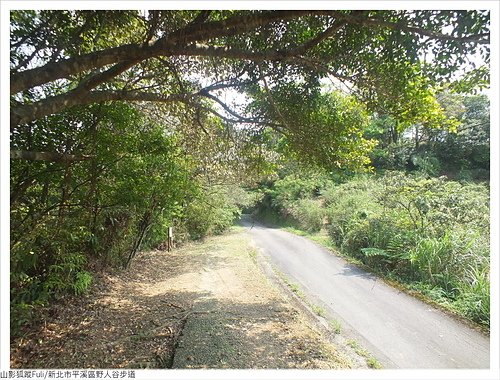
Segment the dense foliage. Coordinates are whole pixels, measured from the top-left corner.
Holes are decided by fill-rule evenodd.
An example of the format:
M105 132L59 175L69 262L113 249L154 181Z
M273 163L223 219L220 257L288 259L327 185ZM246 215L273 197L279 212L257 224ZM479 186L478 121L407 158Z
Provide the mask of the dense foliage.
M485 325L490 323L490 278L489 165L489 101L485 95L461 95L447 91L436 93L436 98L443 108L445 120L441 125L428 124L423 120L404 126L391 115L374 114L363 131L365 139L378 143L370 153L373 174L360 176L348 171L323 172L289 164L283 168L278 178L261 186L262 199L259 204L260 215L277 223L286 223L310 233L326 233L331 244L342 253L362 262L371 269L404 283L409 287L427 295L468 318Z
M15 149L58 154L59 161L37 161L13 160L11 166L11 282L12 322L15 327L29 321L34 306L44 304L53 297L68 291L77 294L85 292L91 283L93 271L104 265L127 266L140 250L161 246L167 239L168 227L175 228L175 241L179 243L188 238L199 239L210 233L219 233L225 230L248 202L239 189L227 184L214 186L204 173L203 162L198 161L183 138L174 130L167 130L159 122L146 117L134 107L123 103L85 107L45 119L46 125L38 129L25 128L12 134L11 148ZM212 161L212 166L218 163L220 175L229 164L221 157ZM50 130L49 137L39 131ZM202 150L197 149L195 154L200 155Z
M15 10L10 13L11 227L11 303L13 328L28 322L37 306L64 292L83 293L90 287L93 271L102 265L128 267L138 251L163 245L170 226L174 226L176 240L197 239L224 231L242 211L261 198L261 209L272 209L296 221L304 229L314 232L326 227L337 246L374 267L443 293L457 308L479 322L487 322L488 279L487 192L484 187L433 178L390 175L334 186L333 175L348 176L357 171L420 170L432 177L442 174L459 179L485 179L489 172L489 115L486 99L455 94L487 86L489 55L489 11L387 10L366 11L314 10L267 11L253 10L152 10L144 11ZM325 168L329 173L311 177L283 174L285 170L302 172L303 166ZM241 188L252 187L265 177L271 187L253 197ZM469 54L483 57L485 65L470 69ZM456 73L467 72L457 81Z
M364 163L369 146L358 133L364 111L354 99L318 94L325 80L345 84L369 110L381 112L396 118L404 125L419 122L434 124L442 121L441 111L429 89L439 83L452 81L456 72L464 71L477 80L458 86L463 90L476 85L484 86L488 75L489 49L489 11L434 11L390 10L360 11L316 10L262 11L258 10L194 11L85 11L17 10L11 12L11 128L15 130L24 124L38 129L38 120L74 107L110 101L153 102L185 108L187 112L210 112L219 118L253 126L255 131L262 131L267 127L287 136L290 149L301 159L335 167L342 165L354 166ZM485 65L471 70L468 54L476 54L484 59ZM325 118L324 108L347 108L353 112L332 112ZM241 99L254 100L258 106L247 108ZM236 101L226 101L236 93L242 94ZM360 153L351 152L352 144ZM327 140L318 142L321 135Z
M343 183L334 182L325 175L308 175L304 172L300 175L289 175L276 181L266 190L260 206L264 216L270 209L281 216L281 222L287 220L301 229L313 232L323 229L327 231L333 245L341 252L358 260L370 268L407 284L411 287L450 307L468 318L485 325L489 325L489 252L489 188L483 184L462 183L448 180L443 177L433 178L421 173L412 175L401 172L388 172L382 176L371 175L353 178Z
M489 180L490 134L489 99L484 95L465 96L447 91L442 91L436 94L436 99L441 105L443 111L442 116L446 117L448 121L437 125L430 125L419 122L403 128L396 119L390 116L379 114L372 118L371 124L365 131L365 138L378 140L378 144L370 154L373 166L379 171L388 170L422 170L431 176L445 175L449 178L461 180Z

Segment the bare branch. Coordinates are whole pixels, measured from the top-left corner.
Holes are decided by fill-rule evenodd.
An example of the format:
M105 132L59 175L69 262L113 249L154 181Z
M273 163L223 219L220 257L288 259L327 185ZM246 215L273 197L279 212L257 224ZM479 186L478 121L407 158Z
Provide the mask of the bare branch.
M93 103L98 103L106 101L115 101L119 100L134 101L149 101L166 103L171 102L180 102L189 103L190 99L189 95L178 94L166 95L161 94L132 91L93 91L81 96L79 92L70 92L49 98L31 104L15 106L11 108L10 119L11 129L15 129L18 125L22 125L45 116L59 112L66 108L77 105L85 105Z
M203 90L199 92L199 94L212 100L219 104L227 113L235 117L242 122L255 122L255 119L248 118L240 115L231 109L230 107L215 96L204 90Z
M22 151L18 150L10 150L10 159L20 159L34 161L44 161L59 162L63 163L79 161L89 160L93 158L93 156L84 155L62 154L61 153L45 152Z

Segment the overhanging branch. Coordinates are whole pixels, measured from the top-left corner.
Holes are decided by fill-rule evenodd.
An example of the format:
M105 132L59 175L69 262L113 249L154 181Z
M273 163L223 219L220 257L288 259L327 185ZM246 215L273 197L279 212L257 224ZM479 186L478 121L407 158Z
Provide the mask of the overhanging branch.
M82 95L78 93L71 92L42 100L31 104L21 105L11 108L10 119L11 129L15 129L18 126L61 111L66 108L78 105L85 105L93 103L98 103L106 101L118 101L122 100L129 101L149 101L165 103L172 102L180 102L189 103L191 96L180 94L165 95L161 94L132 91L92 91Z
M247 32L268 24L278 21L284 21L309 15L331 14L331 11L292 10L290 11L268 11L234 16L224 20L209 22L187 26L165 36L153 43L143 44L130 44L81 55L61 60L57 62L51 62L39 67L11 74L11 82L10 93L15 94L21 91L63 78L68 78L81 72L98 68L123 61L134 60L140 61L157 56L171 56L170 50L198 41L205 41L210 39L224 37Z
M11 150L10 153L10 159L19 159L33 161L45 161L65 163L72 162L80 161L89 160L93 158L93 156L85 155L79 155L67 154L48 152L35 152L31 151Z
M422 36L426 36L432 39L463 42L475 42L481 44L490 44L489 33L483 33L465 36L460 37L442 33L400 23L361 17L336 11L331 11L335 16L340 19L353 24L368 26L382 27L397 30L407 31L413 34L417 34Z

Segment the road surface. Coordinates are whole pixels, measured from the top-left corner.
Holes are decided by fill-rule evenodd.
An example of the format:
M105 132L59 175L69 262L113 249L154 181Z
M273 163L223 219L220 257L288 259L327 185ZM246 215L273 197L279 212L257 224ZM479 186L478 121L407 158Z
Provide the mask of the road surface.
M342 333L353 338L373 355L385 368L424 369L465 368L476 369L489 368L490 356L490 342L487 336L467 326L437 309L386 284L375 276L360 269L305 238L277 229L266 227L244 216L241 221L251 235L255 245L259 248L267 259L293 283L297 284L305 295L315 304L323 307L328 317L336 319L342 326Z

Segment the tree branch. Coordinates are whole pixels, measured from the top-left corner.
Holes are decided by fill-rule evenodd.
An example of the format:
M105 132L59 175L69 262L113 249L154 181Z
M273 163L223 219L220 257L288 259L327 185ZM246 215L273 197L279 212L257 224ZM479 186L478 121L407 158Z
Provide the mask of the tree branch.
M280 61L289 60L296 57L291 56L292 52L273 50L258 52L247 50L215 46L211 46L203 44L192 44L185 47L174 50L174 54L178 55L193 56L202 56L223 58L248 60L256 62L269 61Z
M405 31L415 34L426 36L432 39L465 42L476 42L480 44L490 44L489 33L482 33L480 34L461 37L454 36L413 26L409 26L405 24L374 19L355 16L337 11L332 11L333 14L340 19L352 24L367 26L373 26Z
M31 151L11 150L10 153L10 159L20 159L34 161L42 161L59 162L64 163L71 162L88 160L93 158L93 156L85 155L79 155L65 154L49 152L35 152Z
M17 106L11 108L10 119L11 130L15 129L20 125L30 122L45 116L59 112L66 108L78 105L85 105L93 103L98 103L106 101L119 101L123 100L130 101L150 101L166 103L169 102L180 102L189 103L190 99L189 95L178 94L166 95L161 94L132 91L92 91L82 95L74 90L67 93L59 95L30 104Z
M80 91L85 92L89 91L99 85L106 82L129 69L141 60L135 60L131 60L125 61L118 63L107 70L101 73L96 74L87 78L81 82L78 86L76 90Z
M248 122L250 123L255 122L255 119L248 118L240 115L231 109L230 107L215 96L209 93L208 91L203 90L199 92L199 94L212 100L219 104L227 113L235 117L242 122Z
M68 78L83 71L101 67L125 60L139 60L147 59L155 53L152 45L129 44L74 57L55 62L48 63L43 66L11 74L11 84L10 93L14 94L27 89L32 88L62 78Z
M340 28L347 23L343 20L337 21L330 27L315 37L294 49L288 54L292 56L297 56L301 55L312 48L316 46L324 40L328 38L333 36Z
M295 10L291 11L270 11L234 16L224 20L189 25L162 38L153 43L143 44L129 44L73 57L56 62L46 64L40 67L11 74L11 95L61 78L67 78L78 73L126 60L134 60L141 61L156 56L170 56L169 50L173 48L197 41L203 41L214 38L218 38L246 32L277 21L283 21L307 15L331 14L331 11L306 11Z

